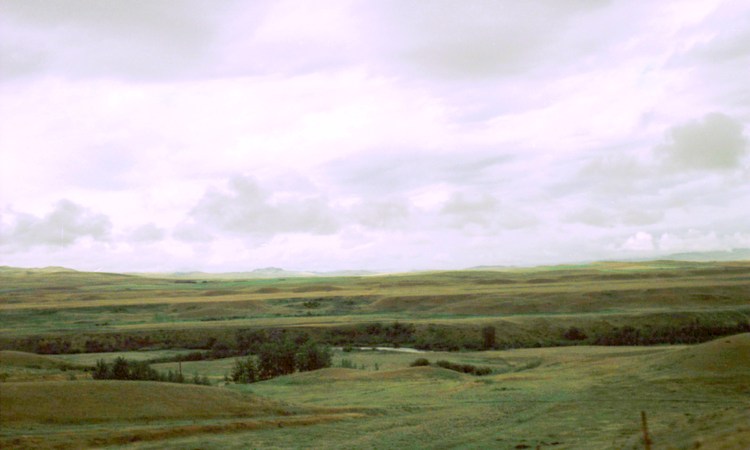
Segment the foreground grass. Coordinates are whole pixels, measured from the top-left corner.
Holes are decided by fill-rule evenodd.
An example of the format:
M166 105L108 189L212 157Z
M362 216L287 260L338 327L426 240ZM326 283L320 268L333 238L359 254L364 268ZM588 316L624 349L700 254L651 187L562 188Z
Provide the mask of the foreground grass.
M748 448L750 439L750 333L694 346L625 347L572 347L460 353L426 353L417 356L490 366L496 372L488 377L475 377L435 367L407 367L417 355L370 351L336 352L335 363L348 358L366 369L333 368L282 377L260 383L213 388L133 382L120 383L135 404L118 405L110 415L99 409L108 407L106 391L117 384L95 381L69 382L70 391L64 382L0 383L3 398L23 396L37 408L4 413L0 435L0 447L21 449L24 444L70 448L111 446L126 448L471 448L632 449L643 448L640 439L640 411L647 412L654 448L687 448L731 449ZM41 405L76 389L86 402L70 411ZM228 360L193 362L218 378Z
M329 407L353 406L373 409L366 419L335 423L280 433L269 430L218 436L198 436L170 443L176 447L242 448L250 443L259 448L293 448L301 446L333 448L538 448L594 449L615 448L640 448L640 411L647 411L655 448L715 448L738 449L750 446L750 334L694 347L622 348L581 347L458 354L447 355L457 362L477 362L494 367L500 374L478 378L430 367L404 368L387 371L328 369L315 373L294 375L252 385L234 387L270 397ZM347 355L367 363L386 365L388 360L403 362L404 354L367 352ZM136 445L131 448L158 448L151 445Z

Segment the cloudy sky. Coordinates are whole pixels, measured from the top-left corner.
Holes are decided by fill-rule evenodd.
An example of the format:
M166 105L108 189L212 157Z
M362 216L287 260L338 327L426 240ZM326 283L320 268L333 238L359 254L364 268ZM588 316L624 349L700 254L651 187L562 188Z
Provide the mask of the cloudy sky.
M750 6L746 0L633 1L629 0L450 1L384 0L373 1L89 0L0 0L0 264L27 267L62 265L78 269L119 271L242 270L271 266L302 270L370 269L375 270L447 269L484 265L529 265L591 260L643 258L675 253L750 248Z

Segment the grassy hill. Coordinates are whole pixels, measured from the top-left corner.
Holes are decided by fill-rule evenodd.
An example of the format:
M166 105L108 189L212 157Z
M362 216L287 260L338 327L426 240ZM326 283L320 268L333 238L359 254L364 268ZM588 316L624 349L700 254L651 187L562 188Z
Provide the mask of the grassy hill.
M0 352L0 367L21 367L43 369L58 369L81 368L81 366L67 362L65 360L49 356L17 351L4 350Z
M47 382L5 383L0 386L0 422L7 424L16 422L55 423L72 423L118 421L133 421L220 417L250 417L291 414L293 410L278 403L253 396L216 388L168 383L121 381L65 381L61 382Z
M219 388L166 383L127 381L89 381L61 381L0 383L0 448L39 448L72 449L126 444L136 442L163 442L182 437L213 435L271 428L311 426L335 421L359 418L362 414L328 408L300 407L248 394Z
M654 362L654 367L679 373L683 376L690 375L704 375L708 373L720 374L725 376L744 375L750 380L750 332L719 339L706 343L697 345L668 355L661 359Z
M0 352L0 382L54 380L64 380L74 378L88 378L91 376L86 372L87 366L78 363L66 361L63 359L45 355L40 355L24 352L4 350Z

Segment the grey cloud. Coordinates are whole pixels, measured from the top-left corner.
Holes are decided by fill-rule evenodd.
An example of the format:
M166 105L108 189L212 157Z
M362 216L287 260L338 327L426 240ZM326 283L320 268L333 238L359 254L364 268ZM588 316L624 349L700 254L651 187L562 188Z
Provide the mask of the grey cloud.
M273 197L272 193L261 187L252 177L236 176L229 181L227 191L212 190L208 191L189 214L195 223L208 226L223 231L243 235L269 236L279 233L299 232L317 234L328 234L336 232L339 225L334 213L324 199L319 196L311 196L307 193L294 192L289 195Z
M653 225L660 222L664 217L664 212L660 210L651 210L643 208L645 209L626 209L621 215L621 220L624 225L635 226Z
M324 28L340 24L320 24L320 30L300 30L274 15L284 15L280 9L288 6L295 15L299 13L300 5L263 1L254 2L189 0L177 3L167 0L135 0L124 2L109 0L59 0L52 4L42 0L8 0L0 4L1 73L5 78L38 73L52 73L74 78L103 77L154 80L195 78L225 75L300 74L347 66L365 67L372 72L405 74L410 71L419 78L442 79L482 78L519 72L539 65L556 66L569 62L573 54L588 53L602 45L603 37L591 38L577 31L576 16L603 8L608 2L601 0L562 2L475 1L466 5L444 0L430 2L396 1L329 5L342 11L328 20L347 21L341 35L327 36ZM266 35L258 31L268 24L290 28Z
M681 185L696 183L695 172L703 172L706 177L712 172L724 173L728 170L743 167L743 160L747 153L748 144L740 122L723 114L714 113L706 115L703 119L676 126L667 131L665 143L652 147L646 157L639 158L635 156L638 147L648 145L644 142L633 143L630 148L619 149L612 155L597 156L582 164L573 177L552 186L555 197L585 195L599 201L620 202L626 198L642 198L652 202L651 197L656 193L661 193L660 200L670 199L670 193L676 193Z
M691 50L690 56L700 61L715 64L732 62L739 59L746 60L750 57L750 29L729 27L724 29L719 36L708 43L699 46Z
M462 228L470 223L489 230L506 229L518 229L532 227L539 223L535 215L518 207L503 204L493 196L485 193L469 195L462 193L456 193L443 206L440 213L448 219L451 226L455 228Z
M663 158L663 162L667 168L676 169L717 170L733 169L739 167L743 158L747 152L747 140L743 134L743 128L741 123L721 113L713 113L706 116L701 120L675 127L669 131L668 142L656 148L655 152Z
M379 2L371 15L378 18L378 24L390 32L380 45L388 60L398 61L431 78L480 78L514 74L529 70L541 65L556 65L568 61L571 54L592 51L606 40L603 36L582 42L583 33L576 33L574 20L577 15L593 12L609 3L605 1L558 2L554 1L522 2L504 1L474 1L466 5L446 0L427 2Z
M214 237L206 228L197 224L192 220L181 223L172 231L172 236L177 239L182 241L195 243L208 242L212 241Z
M61 200L55 207L53 211L43 217L39 217L28 214L20 214L16 215L14 222L3 235L1 240L4 246L17 249L26 249L37 246L57 246L66 247L72 245L80 238L89 237L95 240L102 241L108 240L112 226L110 219L105 215L90 210L67 200Z
M306 34L290 24L287 33L279 32L269 37L260 32L265 25L278 26L284 23L285 17L274 17L274 9L288 7L295 13L299 5L263 0L248 2L236 1L185 0L178 3L170 0L136 0L124 2L113 0L62 0L51 3L41 0L9 0L0 4L0 50L2 54L0 75L7 78L44 73L51 73L72 78L109 77L151 81L196 79L226 76L282 74L304 74L355 63L362 58L363 47L355 43L357 36L336 40L317 39L317 35ZM321 30L328 25L320 24Z
M750 60L750 12L746 5L743 9L740 4L731 2L721 2L710 15L694 27L689 28L684 32L702 35L701 39L695 40L692 45L684 47L684 51L677 53L670 62L674 65L689 65L697 63L721 64L728 63L738 60Z
M613 205L596 207L590 206L582 209L576 210L563 216L563 222L570 223L579 223L595 227L606 228L613 228L621 225L630 226L641 226L657 224L664 218L664 211L656 209L642 208L636 208L626 205Z
M471 223L489 226L492 219L499 207L499 203L495 198L490 195L484 194L476 196L472 198L462 194L455 194L446 203L441 210L442 214L451 216L457 224L461 225L467 223Z
M8 0L0 4L1 29L3 61L0 72L5 77L40 72L49 72L74 78L94 76L146 79L181 78L205 72L213 38L217 25L213 23L214 17L227 3L193 0L176 2L161 0L137 0L124 2L108 0L63 0L50 3L42 0Z
M713 104L723 105L724 108L732 107L733 114L747 122L750 118L750 96L744 74L750 64L750 10L740 2L721 2L711 15L695 26L689 28L675 38L683 42L696 42L689 46L682 46L680 51L676 52L668 63L668 69L689 70L695 86L706 97L711 98Z
M592 226L601 227L608 227L613 225L611 222L611 215L606 212L601 208L588 207L566 214L563 219L566 223L580 223Z
M392 199L388 200L381 200L367 201L363 204L356 207L349 213L357 222L369 228L398 228L406 225L412 213L410 205L406 201L399 199Z
M338 185L344 186L348 190L369 194L387 195L401 192L436 183L444 183L464 185L493 185L499 182L496 172L513 159L504 151L467 149L462 153L445 153L411 150L396 152L381 151L364 153L329 163L324 168L326 174Z
M64 166L59 167L59 179L66 179L69 185L95 189L112 190L123 189L130 185L128 178L129 173L136 165L136 156L123 145L115 143L107 143L88 149L77 157L70 157Z
M164 230L152 223L148 223L136 228L129 234L128 239L130 242L143 243L148 243L160 241L164 238L166 234Z
M552 184L548 189L551 195L558 198L583 194L600 199L622 198L627 196L640 195L647 195L660 187L664 181L657 177L654 167L632 156L626 150L614 155L597 156L583 162L577 170L572 168L568 172L572 174L565 180Z

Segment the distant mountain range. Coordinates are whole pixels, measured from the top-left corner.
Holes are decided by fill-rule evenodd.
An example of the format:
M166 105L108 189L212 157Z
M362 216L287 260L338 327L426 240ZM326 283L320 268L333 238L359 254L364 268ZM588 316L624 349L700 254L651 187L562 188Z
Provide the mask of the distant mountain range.
M221 278L228 279L276 278L313 277L363 276L377 274L377 272L361 270L348 270L324 272L308 271L291 271L276 267L267 267L245 272L209 273L198 271L166 273L137 273L141 275L153 276L155 275L173 278L190 279L198 278L203 279Z
M321 272L315 271L291 271L276 267L266 267L243 272L212 273L197 271L164 273L146 272L131 272L126 274L133 275L187 279L233 279L313 277L365 276L379 274L380 272L361 270L345 270ZM708 262L743 261L750 260L750 248L740 248L724 251L692 252L677 253L653 258L619 260L625 262L640 262L660 260L667 260L697 262ZM57 266L52 266L41 268L20 268L8 266L0 266L0 272L20 271L20 270L46 273L63 272L76 272L76 270ZM519 268L520 266L483 265L468 268L465 270L497 270ZM581 261L561 264L590 264L597 261Z
M743 261L750 260L750 248L739 248L723 251L686 252L670 254L662 256L645 258L625 259L608 259L605 261L638 262L642 262L666 260L693 262L710 262ZM481 265L467 268L466 270L502 270L535 267L526 265ZM582 261L554 263L550 265L585 265L603 261L604 260L582 260Z
M659 259L664 259L684 261L733 261L750 260L750 248L740 248L724 251L692 252L678 253L669 255Z

